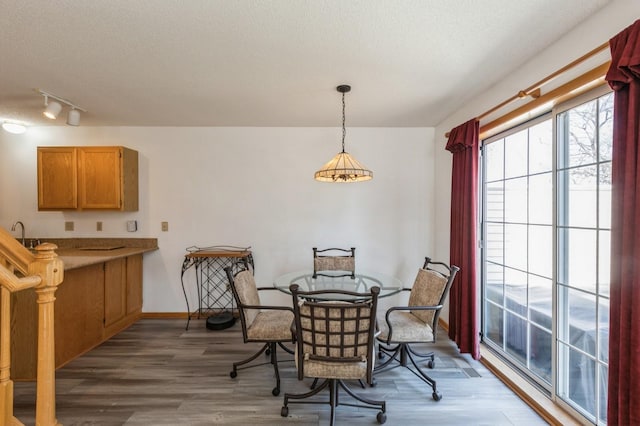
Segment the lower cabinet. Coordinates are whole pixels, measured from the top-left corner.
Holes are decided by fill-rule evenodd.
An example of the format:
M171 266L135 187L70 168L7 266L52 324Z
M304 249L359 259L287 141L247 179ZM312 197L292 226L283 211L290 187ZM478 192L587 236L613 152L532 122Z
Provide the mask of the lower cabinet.
M133 323L140 317L142 310L142 254L139 254L102 263L65 271L64 281L59 285L55 295L55 362L57 368L97 346ZM37 348L37 316L36 295L33 289L12 294L11 345L11 379L16 380L34 380L36 376L37 357L34 348Z

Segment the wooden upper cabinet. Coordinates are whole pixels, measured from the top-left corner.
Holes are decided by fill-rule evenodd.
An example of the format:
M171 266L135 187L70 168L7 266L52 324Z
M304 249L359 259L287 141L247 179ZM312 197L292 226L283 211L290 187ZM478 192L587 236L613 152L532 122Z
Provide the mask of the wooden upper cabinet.
M75 148L71 147L61 147L41 148L39 147L37 152L38 194L38 206L39 210L48 209L78 209L77 184L77 152Z
M137 151L122 147L104 146L106 147L38 147L38 178L39 210L49 210L72 209L87 210L91 209L133 211L138 211L138 155ZM66 153L69 157L69 161L60 160L61 153Z

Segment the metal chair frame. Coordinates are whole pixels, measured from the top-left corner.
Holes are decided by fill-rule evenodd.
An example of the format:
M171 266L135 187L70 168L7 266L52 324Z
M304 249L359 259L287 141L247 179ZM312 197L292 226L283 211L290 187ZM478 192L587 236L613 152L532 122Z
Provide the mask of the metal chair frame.
M349 276L355 280L355 247L351 247L350 249L334 248L329 248L320 250L313 246L314 263L314 267L313 278L325 275L320 272L328 269L318 269L317 264L317 259L334 259L349 258L353 258L353 267L348 270L351 274L345 274L340 276ZM334 253L337 252L341 252L346 253L343 255L322 255L318 253L324 253L326 252ZM337 275L326 275L329 276L334 277Z
M441 262L434 262L427 256L422 269L437 272L447 280L438 304L431 306L397 306L389 308L385 315L385 320L389 329L387 339L377 338L378 343L378 356L380 360L386 356L390 357L374 369L376 374L401 366L405 367L432 388L432 396L435 401L441 400L442 395L437 389L436 381L427 374L418 364L415 358L428 360L426 366L432 370L435 366L435 355L433 351L422 353L414 349L409 345L419 343L435 343L437 336L437 328L440 314L445 300L448 294L459 267ZM433 340L427 341L403 342L395 343L393 339L393 328L389 318L393 311L416 311L419 310L430 310L435 312L431 325ZM431 267L436 265L447 273ZM403 291L411 291L411 288L403 288ZM395 360L398 364L390 365Z
M366 357L366 381L373 386L373 373L375 330L375 320L379 287L372 287L369 293L358 293L341 290L323 291L300 291L298 284L292 284L290 288L293 299L295 322L297 351L298 379L302 380L305 376L305 362L318 361L329 363L351 363L362 362ZM286 418L289 413L288 405L294 403L331 404L330 425L334 425L337 406L341 405L380 410L375 418L382 425L386 420L386 402L369 399L356 394L339 378L321 378L325 380L317 387L308 392L301 394L285 393L281 415ZM315 298L328 293L338 293L351 296L353 302L339 301L323 301ZM329 388L329 401L304 400L317 394L326 388ZM355 403L346 403L341 401L339 395L341 389L357 401ZM354 326L347 329L345 319ZM304 299L303 309L300 305L300 299ZM363 351L366 355L363 359ZM369 321L367 325L364 321Z
M247 322L245 314L245 310L251 309L260 310L280 310L293 312L293 308L285 306L253 305L244 304L240 299L235 284L235 276L240 273L250 269L246 259L239 261L244 267L239 269L234 276L233 266L224 268L228 278L230 286L237 304L241 323L244 343L258 342L264 344L257 352L248 358L233 364L233 368L230 374L231 379L237 377L238 370L250 368L268 364L272 364L276 380L276 385L272 390L272 395L277 396L280 394L280 386L281 382L278 368L277 347L279 346L287 353L293 354L293 350L289 349L282 342L294 342L293 332L290 340L272 340L252 339L247 336ZM270 357L268 362L266 362L250 365L246 365L258 358L263 353ZM273 287L256 287L259 292L265 290L278 290Z

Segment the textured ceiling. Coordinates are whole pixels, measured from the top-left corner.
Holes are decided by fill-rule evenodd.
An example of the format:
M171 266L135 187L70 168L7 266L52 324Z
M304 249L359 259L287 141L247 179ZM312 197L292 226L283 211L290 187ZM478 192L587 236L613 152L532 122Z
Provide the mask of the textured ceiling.
M347 126L433 126L464 104L606 4L608 0L459 0L455 1L431 0L180 0L0 0L0 120L19 120L33 125L53 123L42 117L43 98L33 90L39 88L70 100L89 112L82 115L81 126L340 126L340 95L334 88L341 83L353 86L347 97ZM54 123L64 124L64 117Z

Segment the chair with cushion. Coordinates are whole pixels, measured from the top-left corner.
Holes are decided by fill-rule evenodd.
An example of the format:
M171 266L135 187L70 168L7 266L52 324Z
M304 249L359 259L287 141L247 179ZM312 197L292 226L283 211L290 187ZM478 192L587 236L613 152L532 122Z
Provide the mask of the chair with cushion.
M437 390L436 383L419 365L415 358L427 360L427 366L432 369L435 365L435 357L434 352L420 353L411 344L436 343L436 338L438 321L443 305L456 274L459 270L458 266L450 265L440 262L433 262L427 256L423 267L418 272L412 288L402 289L410 292L408 306L398 306L389 308L386 312L384 320L378 321L379 332L377 336L378 346L378 355L380 359L389 358L376 368L376 374L393 367L402 366L406 367L413 373L431 386L433 399L439 401L442 396ZM394 360L398 363L391 364Z
M267 306L261 304L259 291L266 290L277 290L273 287L257 287L253 274L245 260L242 266L234 276L232 267L226 267L225 269L239 312L244 342L248 343L253 342L264 343L260 350L250 357L244 360L233 364L233 369L230 373L231 378L236 378L238 370L265 364L261 363L248 366L244 366L257 358L264 353L270 356L269 363L273 365L276 381L276 385L271 392L276 397L280 392L280 380L277 356L277 345L292 354L282 343L287 342L293 342L292 326L294 318L293 308L284 306Z
M292 284L290 288L293 298L296 338L295 358L299 381L306 377L325 379L320 385L305 394L285 394L281 415L286 418L289 413L289 404L298 403L327 404L331 405L330 424L335 424L335 408L340 405L364 408L379 409L377 420L381 424L386 421L386 401L371 400L355 394L343 381L366 379L367 383L373 386L374 347L375 319L379 287L372 287L369 293L358 293L339 290L329 291L300 291L298 284ZM325 389L329 388L329 400L306 400ZM339 396L339 390L343 390L350 396L355 399L355 403L345 403Z
M350 276L355 279L355 248L346 249L336 248L329 248L320 250L313 246L314 268L313 279L317 278L318 275L322 275L321 271L346 271L350 273L342 276ZM330 276L336 276L334 273Z

